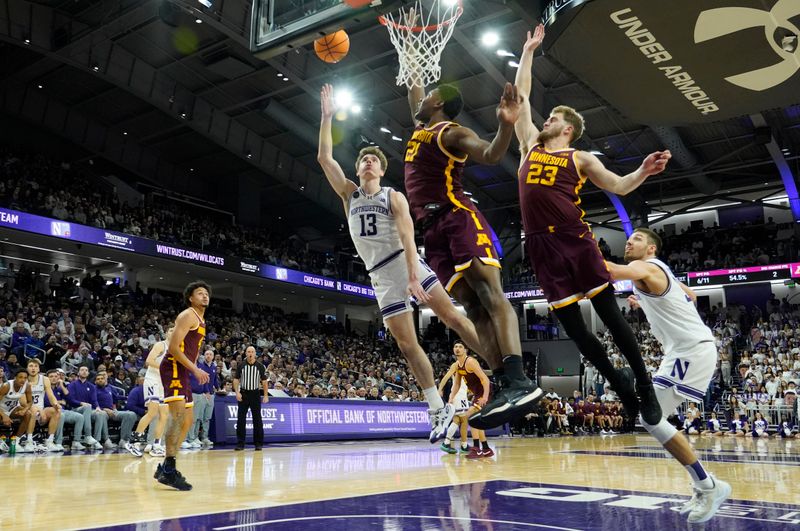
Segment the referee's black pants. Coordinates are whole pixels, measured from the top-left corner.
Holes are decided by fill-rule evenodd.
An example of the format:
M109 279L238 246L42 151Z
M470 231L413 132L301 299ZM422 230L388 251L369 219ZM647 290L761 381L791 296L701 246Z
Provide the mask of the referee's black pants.
M263 446L264 428L261 413L261 398L263 394L263 390L240 390L242 397L242 401L238 403L237 432L237 441L238 445L245 445L245 433L246 417L248 409L252 412L253 430L253 441L256 446Z

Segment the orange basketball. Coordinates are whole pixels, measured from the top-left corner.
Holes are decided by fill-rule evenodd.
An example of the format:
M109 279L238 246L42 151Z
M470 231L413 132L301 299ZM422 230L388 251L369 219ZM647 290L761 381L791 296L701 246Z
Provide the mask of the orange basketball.
M359 8L367 5L371 3L373 1L371 0L344 0L345 4L352 8Z
M328 63L337 63L346 56L349 50L349 35L343 30L339 30L331 34L326 35L318 39L314 42L314 48L316 53L319 58Z

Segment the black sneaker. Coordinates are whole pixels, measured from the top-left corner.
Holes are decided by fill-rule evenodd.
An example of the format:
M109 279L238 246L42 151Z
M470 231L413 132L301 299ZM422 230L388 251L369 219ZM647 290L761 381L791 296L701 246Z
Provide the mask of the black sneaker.
M244 449L244 444L237 444L237 446L233 449L236 451L243 451Z
M158 482L181 491L188 491L192 489L192 486L188 483L183 475L179 471L175 470L171 472L166 472L162 470L161 475L157 478Z
M532 411L543 395L542 390L529 379L511 380L502 375L498 380L498 388L493 397L484 407L469 418L469 425L474 428L484 430L499 426Z
M615 371L617 381L610 387L618 396L623 405L623 409L628 420L635 422L640 410L640 403L636 394L635 381L635 377L631 368L627 367Z
M163 473L163 464L159 463L154 474L154 479L159 480L161 476Z
M255 445L254 450L257 451L261 451L262 449L262 445Z
M656 397L652 383L649 381L644 384L637 384L636 388L640 399L640 408L642 420L650 425L656 425L661 421L663 413Z

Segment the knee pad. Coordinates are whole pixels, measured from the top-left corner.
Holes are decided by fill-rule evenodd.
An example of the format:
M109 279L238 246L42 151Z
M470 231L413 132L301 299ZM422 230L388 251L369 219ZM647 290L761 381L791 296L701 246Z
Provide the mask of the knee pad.
M669 423L666 419L662 418L657 424L653 425L647 423L642 420L642 424L647 431L660 443L664 445L677 434L676 428Z

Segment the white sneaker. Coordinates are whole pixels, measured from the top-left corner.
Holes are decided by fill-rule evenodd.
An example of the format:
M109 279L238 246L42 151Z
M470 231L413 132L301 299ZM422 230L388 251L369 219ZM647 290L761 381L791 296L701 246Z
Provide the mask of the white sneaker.
M35 450L35 446L33 442L28 442L30 443L22 443L17 445L16 449L16 453L33 453Z
M84 442L83 444L88 448L96 448L99 443L97 440L90 436L84 438Z
M605 429L601 429L600 434L603 435L608 435L608 433Z
M164 447L159 445L156 445L152 447L152 448L149 452L151 456L156 457L164 457L166 456L166 452Z
M0 453L7 452L9 452L9 448L7 444L2 440L0 440Z
M59 446L52 442L48 442L45 446L45 451L50 452L56 452L63 451L63 448L59 449Z
M429 410L431 429L429 440L432 444L445 437L447 429L452 421L455 411L454 405L447 403L443 408L436 410Z
M195 439L194 441L190 442L190 447L193 449L198 449L202 448L202 444L201 443L199 440Z
M209 449L213 448L214 445L213 442L208 439L203 439L201 442L201 443L205 448Z
M117 444L113 443L110 439L106 439L102 446L105 449L115 449L119 446Z
M56 447L58 452L62 452L66 450L62 444L55 444Z
M183 449L190 449L192 448L191 443L190 443L187 441L183 441L181 444L180 448Z
M74 441L71 445L71 450L75 451L79 451L86 450L86 447L78 441Z
M147 443L145 447L144 448L143 452L147 453L151 451L153 447L154 446L150 443Z
M715 484L713 488L708 490L696 489L696 493L697 499L688 514L688 523L701 523L710 520L716 513L719 508L730 495L732 490L728 483L709 475L713 479Z
M126 441L124 445L124 449L126 450L134 456L137 457L141 457L142 453L140 449L138 448L138 444Z

